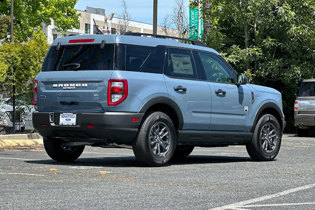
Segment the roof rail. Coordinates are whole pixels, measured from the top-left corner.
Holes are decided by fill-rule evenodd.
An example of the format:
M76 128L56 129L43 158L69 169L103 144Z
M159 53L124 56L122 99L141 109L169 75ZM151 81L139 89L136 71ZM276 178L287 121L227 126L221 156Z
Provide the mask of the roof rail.
M209 47L206 44L198 40L194 40L182 38L169 36L161 35L152 34L146 33L130 32L126 32L122 35L139 36L144 36L157 38L170 39L185 41L192 44L193 45L201 46L205 47Z

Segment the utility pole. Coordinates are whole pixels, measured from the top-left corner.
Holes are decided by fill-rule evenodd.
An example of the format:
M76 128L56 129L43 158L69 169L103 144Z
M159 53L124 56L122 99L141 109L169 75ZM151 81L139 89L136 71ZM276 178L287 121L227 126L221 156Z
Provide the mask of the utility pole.
M153 0L153 34L156 35L157 35L157 16L158 0Z
M13 130L12 131L14 135L15 133L15 119L16 121L15 116L15 67L13 70L13 91L12 104L13 108L12 117ZM11 0L11 15L10 13L11 23L10 38L10 42L13 42L14 40L13 33L14 17L14 0Z

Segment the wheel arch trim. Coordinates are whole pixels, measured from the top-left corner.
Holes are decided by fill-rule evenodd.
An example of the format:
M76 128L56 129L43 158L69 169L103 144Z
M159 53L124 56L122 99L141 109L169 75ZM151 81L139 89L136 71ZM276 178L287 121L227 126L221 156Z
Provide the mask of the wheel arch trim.
M183 119L183 115L180 108L179 107L176 102L175 102L171 99L166 97L160 96L158 97L156 97L149 100L141 107L140 112L141 113L146 113L149 109L155 105L162 104L167 105L165 106L170 106L175 112L178 118L178 130L180 130L183 128L183 124L184 120Z
M253 125L251 129L251 132L254 132L254 130L261 114L266 110L271 110L275 111L276 114L277 113L276 119L278 120L282 131L283 131L285 124L284 114L283 113L280 107L276 104L272 102L268 102L268 103L263 104L256 113ZM274 113L269 113L269 114L273 114Z

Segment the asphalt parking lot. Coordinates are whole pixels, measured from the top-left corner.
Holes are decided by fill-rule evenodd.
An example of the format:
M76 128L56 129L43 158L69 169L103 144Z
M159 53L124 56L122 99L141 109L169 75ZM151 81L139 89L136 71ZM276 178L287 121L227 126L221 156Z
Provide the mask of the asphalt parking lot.
M220 148L195 148L194 152L184 161L174 162L170 165L165 167L146 167L137 162L133 155L132 150L112 148L95 148L87 147L81 157L73 163L67 164L59 163L50 159L42 148L30 149L0 149L0 209L315 209L315 137L300 138L292 134L286 134L283 138L282 147L276 161L266 162L255 162L250 159L244 146L235 146Z

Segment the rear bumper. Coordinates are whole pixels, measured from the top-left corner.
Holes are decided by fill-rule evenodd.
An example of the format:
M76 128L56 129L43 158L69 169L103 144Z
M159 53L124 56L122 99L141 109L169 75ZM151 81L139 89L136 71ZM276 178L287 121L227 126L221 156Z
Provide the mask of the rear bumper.
M45 138L61 138L66 141L77 142L86 142L92 144L98 143L96 141L101 141L109 143L127 144L131 144L135 138L136 138L141 121L144 114L140 113L107 112L103 113L76 113L76 125L70 126L59 125L60 112L33 112L33 127Z
M303 128L307 129L306 128L314 127L315 125L315 114L300 114L295 112L294 117L294 124L295 126L303 129Z

